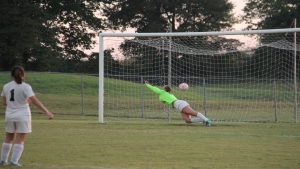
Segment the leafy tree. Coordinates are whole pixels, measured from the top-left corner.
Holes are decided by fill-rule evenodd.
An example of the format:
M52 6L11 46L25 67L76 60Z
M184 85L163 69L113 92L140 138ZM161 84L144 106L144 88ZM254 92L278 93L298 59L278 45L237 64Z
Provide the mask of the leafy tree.
M95 42L91 39L96 35L91 31L96 31L100 29L105 29L101 19L95 16L94 12L100 9L100 3L95 0L90 1L78 0L1 0L0 5L0 69L7 70L16 64L21 64L32 69L45 70L49 70L57 69L56 64L60 59L71 59L79 61L80 57L85 57L84 49L90 49Z
M123 30L129 27L137 28L137 32L165 32L169 30L169 25L172 25L172 31L206 31L219 30L230 27L235 21L231 12L234 6L227 0L151 0L112 0L104 3L105 4L103 13L109 21L110 28L117 29L122 28Z
M36 6L27 2L23 1L1 1L0 4L1 11L0 18L0 49L1 68L5 70L10 69L12 65L17 64L23 63L24 60L30 60L30 54L34 48L39 45L35 35L35 30L40 29L42 22L39 18L40 12L36 12ZM31 59L32 61L35 59Z
M286 28L290 27L293 22L294 18L300 19L300 1L298 0L247 0L246 6L245 6L244 10L245 14L242 18L249 24L249 28L260 29Z

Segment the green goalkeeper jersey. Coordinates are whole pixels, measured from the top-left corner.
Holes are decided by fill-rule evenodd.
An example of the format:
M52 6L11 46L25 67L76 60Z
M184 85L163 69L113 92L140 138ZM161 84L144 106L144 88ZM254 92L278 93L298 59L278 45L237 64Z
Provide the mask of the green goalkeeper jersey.
M157 94L159 94L159 101L165 104L171 105L174 101L178 100L174 95L168 92L157 87L151 85L147 83L144 84L152 91Z

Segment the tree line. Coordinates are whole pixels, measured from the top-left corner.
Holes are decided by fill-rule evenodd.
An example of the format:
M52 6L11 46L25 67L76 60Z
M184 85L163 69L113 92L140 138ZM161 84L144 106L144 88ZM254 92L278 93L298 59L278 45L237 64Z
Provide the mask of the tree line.
M98 59L96 54L86 63L80 62L80 59L88 56L85 51L93 49L95 44L95 39L100 31L111 30L120 30L124 31L128 28L133 28L138 32L167 32L171 30L174 32L196 32L230 30L233 24L243 21L249 24L249 29L262 29L285 28L290 27L294 19L300 19L300 1L294 0L248 0L244 9L244 15L238 18L234 16L233 11L234 5L228 0L119 0L6 0L0 2L0 71L5 71L10 70L13 65L23 65L27 70L46 71L77 72L81 72L98 73ZM115 67L119 63L111 58L110 50L106 50L105 54L106 60L114 61Z

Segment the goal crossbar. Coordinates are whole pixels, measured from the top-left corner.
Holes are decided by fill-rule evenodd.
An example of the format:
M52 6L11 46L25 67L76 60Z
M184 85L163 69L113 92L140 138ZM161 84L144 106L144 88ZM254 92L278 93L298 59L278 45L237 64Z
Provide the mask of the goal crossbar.
M220 32L216 31L208 32L179 32L159 33L99 33L99 37L169 37L192 36L205 36L224 35L233 35L260 34L282 33L299 32L300 32L300 28L287 28L283 29L275 29L255 30L235 31L224 31Z

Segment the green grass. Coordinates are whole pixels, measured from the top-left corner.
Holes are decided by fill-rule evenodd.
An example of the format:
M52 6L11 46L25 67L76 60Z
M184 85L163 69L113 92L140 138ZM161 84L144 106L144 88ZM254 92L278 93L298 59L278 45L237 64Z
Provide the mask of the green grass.
M57 168L64 169L92 169L97 168L102 169L106 168L113 169L139 169L143 168L154 169L196 169L200 168L213 169L251 169L255 168L274 169L290 168L292 169L300 167L299 157L300 153L300 124L288 123L216 123L211 127L207 127L200 125L187 125L180 121L175 120L169 123L165 120L159 120L127 119L126 121L112 118L105 124L98 124L96 117L84 116L64 116L58 115L53 121L45 120L45 116L38 115L34 115L33 120L33 133L29 135L25 145L25 150L21 160L25 168L32 169L53 169ZM1 124L0 128L3 128L3 118Z
M212 127L206 127L201 124L195 125L188 125L178 118L179 114L175 112L171 112L172 119L169 123L167 119L152 119L109 117L105 118L105 124L99 124L96 116L79 116L81 111L80 87L81 77L75 74L54 74L29 72L26 79L32 86L38 96L50 110L56 113L54 120L46 120L46 116L39 114L37 109L33 108L33 133L29 135L21 161L24 169L135 169L198 169L202 168L211 169L245 169L262 168L267 169L300 168L300 123L253 123L231 122L220 122L219 119L228 118L227 110L237 118L257 119L257 117L267 119L272 115L272 102L265 98L271 97L270 93L257 87L248 98L237 98L239 92L249 92L240 85L230 89L226 86L211 86L207 88L210 100L208 104L211 115L216 121ZM136 106L140 101L140 94L136 92L142 88L140 84L110 79L105 82L106 87L106 108L111 116L126 116L130 114L139 117L140 106ZM91 115L96 115L98 102L98 77L84 76L86 111ZM163 106L157 101L157 97L145 90L145 116L150 117L167 117L162 111ZM175 94L185 99L189 99L191 104L197 106L198 100L203 100L203 96L196 93L202 91L202 87L193 87L185 93L179 91L175 88ZM0 72L0 86L10 80L9 72ZM285 109L293 109L281 101L278 106ZM279 95L285 96L287 91L283 88L279 90ZM0 116L0 128L3 129L4 115ZM254 96L266 99L259 101L255 101ZM4 112L3 107L0 105L0 111ZM244 110L252 113L243 114ZM235 107L234 113L230 107ZM119 95L120 90L125 94ZM0 137L4 138L3 131Z
M81 76L77 74L50 73L27 72L26 75L26 80L32 87L37 96L38 96L49 109L57 114L81 114ZM85 112L87 114L96 115L98 110L98 78L93 76L84 76L83 78L85 87L84 88ZM2 91L2 86L6 83L11 80L9 72L0 72L0 85ZM39 112L34 107L33 112ZM3 111L2 107L0 107L0 111Z

